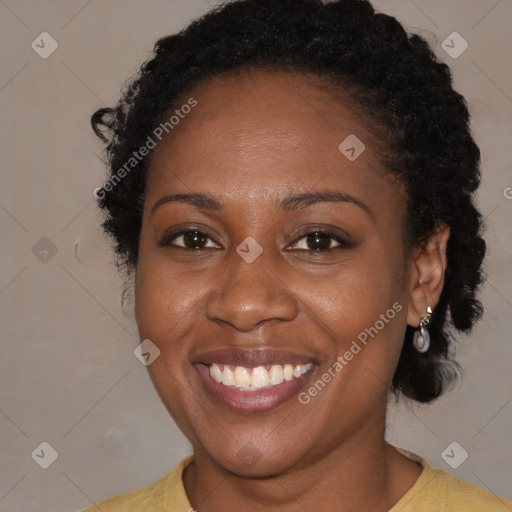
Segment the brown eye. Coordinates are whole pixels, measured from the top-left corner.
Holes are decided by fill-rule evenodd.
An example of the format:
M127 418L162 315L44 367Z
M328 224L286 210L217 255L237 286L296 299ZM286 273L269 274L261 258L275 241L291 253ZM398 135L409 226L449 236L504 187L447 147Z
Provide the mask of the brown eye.
M190 231L182 235L184 244L187 248L191 248L204 247L205 244L208 237L204 233L197 231Z
M207 242L212 239L204 232L197 230L186 230L167 237L158 245L163 246L173 246L178 248L194 250L210 247L218 247L214 244L208 246Z
M316 233L312 234L308 234L305 238L306 238L306 244L310 250L327 250L331 248L332 237L329 236L323 233Z
M295 244L297 249L311 251L318 253L328 253L334 250L342 248L350 248L351 244L345 240L334 234L326 231L317 230L307 233L299 238ZM332 245L333 242L338 245Z

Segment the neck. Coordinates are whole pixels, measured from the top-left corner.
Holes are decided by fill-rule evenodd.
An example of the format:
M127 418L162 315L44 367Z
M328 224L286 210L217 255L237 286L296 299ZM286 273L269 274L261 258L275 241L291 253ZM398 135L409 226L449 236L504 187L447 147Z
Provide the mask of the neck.
M220 510L250 510L254 512L272 511L301 512L308 510L337 510L345 512L358 512L362 510L374 512L387 512L414 483L421 472L421 467L400 454L384 440L385 421L378 425L371 425L368 429L360 430L350 439L344 440L334 449L304 466L291 468L284 472L269 477L249 478L237 475L222 468L204 452L195 449L194 463L187 468L183 477L186 492L191 503L198 512L212 512Z

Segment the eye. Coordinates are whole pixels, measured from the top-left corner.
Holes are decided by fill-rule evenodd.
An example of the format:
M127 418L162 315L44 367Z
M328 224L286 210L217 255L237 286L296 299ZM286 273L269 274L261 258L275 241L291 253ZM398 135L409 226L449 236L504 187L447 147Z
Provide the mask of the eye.
M329 231L317 229L306 233L299 238L295 243L295 249L310 251L314 253L330 253L337 249L350 248L354 246L343 238ZM169 235L159 242L159 247L171 246L174 248L189 250L198 250L212 248L220 248L207 233L198 229L188 229Z
M168 236L158 243L160 247L169 246L189 250L196 250L208 248L219 248L215 243L208 245L208 241L214 242L206 233L197 229L188 229Z
M352 244L346 240L331 232L322 230L315 230L304 234L295 243L298 249L312 251L315 253L330 253L337 249L351 248ZM338 245L332 245L333 242Z

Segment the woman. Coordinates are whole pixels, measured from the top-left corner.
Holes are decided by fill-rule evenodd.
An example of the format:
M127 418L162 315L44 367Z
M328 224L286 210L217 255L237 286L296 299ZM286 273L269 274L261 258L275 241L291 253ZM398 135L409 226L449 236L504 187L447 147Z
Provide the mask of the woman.
M106 500L97 506L103 511L390 511L512 511L512 503L432 468L417 455L390 446L384 439L387 401L392 392L424 403L436 399L456 377L449 328L468 332L482 312L476 297L485 250L480 215L472 203L479 181L479 151L469 132L466 102L452 87L449 67L438 62L423 38L408 35L394 18L375 12L367 0L343 0L323 5L319 0L241 0L216 9L179 34L158 40L153 58L144 65L115 108L98 110L91 120L96 133L108 143L110 178L97 195L105 215L104 230L115 239L119 262L135 272L135 309L143 356L156 389L175 421L194 447L194 453L153 486Z

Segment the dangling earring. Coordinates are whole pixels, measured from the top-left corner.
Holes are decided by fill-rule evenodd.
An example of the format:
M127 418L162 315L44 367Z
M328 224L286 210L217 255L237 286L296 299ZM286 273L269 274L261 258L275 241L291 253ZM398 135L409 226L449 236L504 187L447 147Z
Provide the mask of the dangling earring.
M430 306L427 306L426 311L426 315L422 316L420 320L419 327L415 332L413 336L413 346L418 352L422 353L426 352L429 348L430 344L430 336L427 327L430 321L432 313L432 310Z

